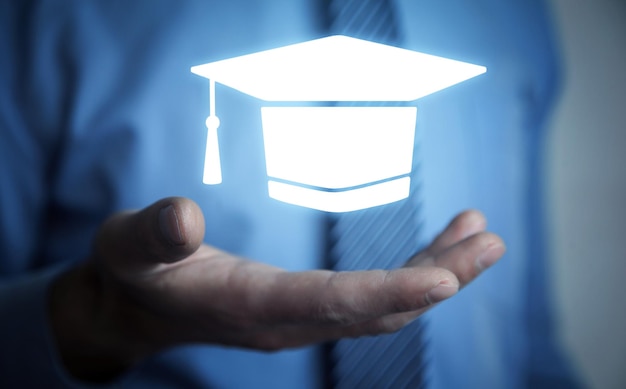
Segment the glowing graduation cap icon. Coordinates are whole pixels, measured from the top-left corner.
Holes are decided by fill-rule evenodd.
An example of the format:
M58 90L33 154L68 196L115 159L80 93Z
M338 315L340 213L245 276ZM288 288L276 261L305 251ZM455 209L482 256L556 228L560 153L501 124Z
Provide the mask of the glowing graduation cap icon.
M417 107L405 106L358 106L358 102L385 102L412 101L486 72L484 67L345 36L337 35L192 67L191 72L210 79L210 113L206 123L208 130L203 182L207 184L220 184L222 179L217 134L219 123L215 110L215 81L265 101L288 102L355 102L350 106L292 106L270 106L261 108L269 192L270 197L288 203L331 212L346 212L394 202L408 197Z

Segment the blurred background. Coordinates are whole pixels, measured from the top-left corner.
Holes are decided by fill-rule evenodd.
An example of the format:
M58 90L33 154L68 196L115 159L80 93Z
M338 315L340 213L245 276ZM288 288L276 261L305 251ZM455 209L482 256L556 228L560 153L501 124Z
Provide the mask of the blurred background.
M562 328L561 336L573 358L576 366L592 388L626 388L626 112L626 0L551 0L561 41L565 77L561 98L554 114L546 152L547 158L548 215L550 222L554 279Z

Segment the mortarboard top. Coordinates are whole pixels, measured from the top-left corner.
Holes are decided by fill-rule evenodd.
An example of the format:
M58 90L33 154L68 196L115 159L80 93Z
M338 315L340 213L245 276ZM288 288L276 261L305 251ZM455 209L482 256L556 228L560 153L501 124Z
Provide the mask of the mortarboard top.
M412 101L486 72L484 67L377 43L345 36L336 35L192 67L191 72L263 100L270 101Z
M261 107L269 196L283 202L331 212L347 212L402 200L409 195L415 126L416 107L402 107L312 106L303 103L303 107ZM191 71L210 80L210 109L206 124L208 128L203 183L218 184L222 182L217 132L220 123L215 111L215 84L219 83L262 100L284 102L374 102L412 101L484 73L484 67L345 36L337 35L191 67Z

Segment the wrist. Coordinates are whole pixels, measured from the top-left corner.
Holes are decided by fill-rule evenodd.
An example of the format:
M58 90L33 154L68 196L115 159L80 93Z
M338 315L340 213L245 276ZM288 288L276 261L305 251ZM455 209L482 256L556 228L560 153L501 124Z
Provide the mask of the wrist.
M101 279L94 266L90 262L73 268L59 276L51 285L48 304L48 313L53 336L60 357L64 366L71 375L79 379L92 382L103 382L113 380L133 365L139 357L133 346L124 341L123 332L119 331L119 327L107 308Z

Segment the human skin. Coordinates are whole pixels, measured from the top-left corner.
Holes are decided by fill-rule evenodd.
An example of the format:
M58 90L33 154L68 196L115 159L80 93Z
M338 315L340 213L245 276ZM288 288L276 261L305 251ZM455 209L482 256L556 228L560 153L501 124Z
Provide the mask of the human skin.
M466 211L455 217L444 231L424 250L409 259L404 267L398 269L344 272L324 270L292 272L232 255L202 243L204 235L204 215L193 201L183 198L166 198L140 211L115 214L103 223L95 240L92 255L82 264L64 273L53 282L49 300L49 315L56 344L65 367L75 378L97 382L111 380L148 356L173 346L192 343L217 344L264 350L278 350L347 337L382 334L396 331L441 301L452 296L500 258L506 250L500 237L485 231L486 219L477 211Z

